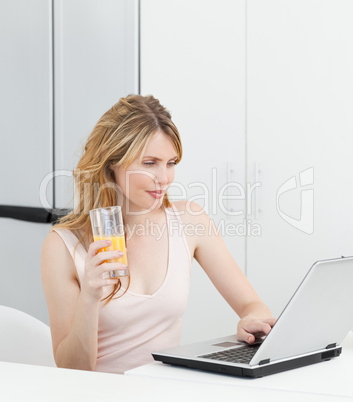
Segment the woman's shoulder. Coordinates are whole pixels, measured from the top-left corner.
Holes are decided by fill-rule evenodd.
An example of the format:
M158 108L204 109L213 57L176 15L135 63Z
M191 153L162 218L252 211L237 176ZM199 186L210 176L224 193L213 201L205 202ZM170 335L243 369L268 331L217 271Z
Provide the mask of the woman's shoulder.
M184 212L184 211L188 213L191 211L198 211L203 210L201 206L193 201L188 200L184 199L186 200L181 200L175 201L172 203L177 211L180 212Z
M42 248L42 251L51 254L49 253L54 253L56 254L61 251L65 250L66 252L67 248L66 243L64 239L63 238L66 234L67 236L67 229L62 229L58 230L52 229L49 233L44 240Z
M210 222L210 218L204 209L200 205L193 201L187 200L182 200L173 202L174 207L181 219L184 224L195 224L193 225L202 224L207 224Z
M75 264L70 251L67 245L56 230L51 230L44 240L41 252L41 272L43 284L48 284L46 286L51 283L55 283L55 287L59 283L63 283L62 281L78 281L78 275L75 266ZM59 230L62 234L62 229Z
M41 255L41 259L42 271L43 269L51 271L58 265L67 264L72 264L72 260L70 252L67 246L62 238L57 231L51 230L44 240L42 247Z
M54 226L43 242L43 250L47 250L49 252L55 252L55 254L64 250L69 251L77 246L79 242L79 240L74 233L70 230L66 228L56 228Z
M174 210L176 210L179 215L183 225L183 231L189 244L190 250L191 255L194 255L196 248L199 247L207 236L206 235L214 232L213 227L214 225L212 219L208 215L204 209L198 204L192 201L188 200L183 200L174 202Z
M62 242L66 244L70 242L76 238L72 231L66 228L61 227L57 228L54 226L51 231L47 236L48 242L52 242L57 244Z
M43 244L46 248L59 247L64 244L62 237L59 233L59 228L58 230L52 229L49 233L44 240ZM63 229L60 229L60 233L62 230Z

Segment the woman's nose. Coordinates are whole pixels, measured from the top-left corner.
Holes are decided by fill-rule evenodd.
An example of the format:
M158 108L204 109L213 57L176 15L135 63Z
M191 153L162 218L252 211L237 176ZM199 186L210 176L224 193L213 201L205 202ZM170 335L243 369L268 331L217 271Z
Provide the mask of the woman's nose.
M158 170L156 177L156 181L161 185L165 185L169 183L169 179L167 169L163 167Z

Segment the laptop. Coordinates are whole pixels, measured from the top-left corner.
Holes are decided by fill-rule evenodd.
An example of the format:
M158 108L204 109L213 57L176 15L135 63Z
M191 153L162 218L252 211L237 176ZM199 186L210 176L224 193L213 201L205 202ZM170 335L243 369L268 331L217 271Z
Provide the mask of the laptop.
M342 349L340 345L345 337L353 326L353 257L344 257L319 261L313 264L296 291L278 318L268 335L252 345L237 341L236 335L171 348L158 351L152 353L154 359L164 363L232 375L256 378L328 360L339 356Z

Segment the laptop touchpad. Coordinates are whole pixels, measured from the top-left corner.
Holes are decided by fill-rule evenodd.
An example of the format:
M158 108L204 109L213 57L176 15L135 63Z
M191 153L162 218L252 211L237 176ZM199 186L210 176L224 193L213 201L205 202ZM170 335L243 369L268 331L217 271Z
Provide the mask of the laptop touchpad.
M212 346L223 347L230 347L242 345L242 343L238 342L231 342L227 341L229 342L223 342L215 344L212 344Z

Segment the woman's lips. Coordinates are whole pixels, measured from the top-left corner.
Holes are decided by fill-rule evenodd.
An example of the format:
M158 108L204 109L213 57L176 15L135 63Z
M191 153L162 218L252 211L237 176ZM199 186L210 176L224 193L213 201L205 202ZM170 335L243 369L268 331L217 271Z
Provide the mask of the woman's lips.
M152 191L146 191L154 198L159 199L163 197L164 195L164 191L162 190L156 190Z

